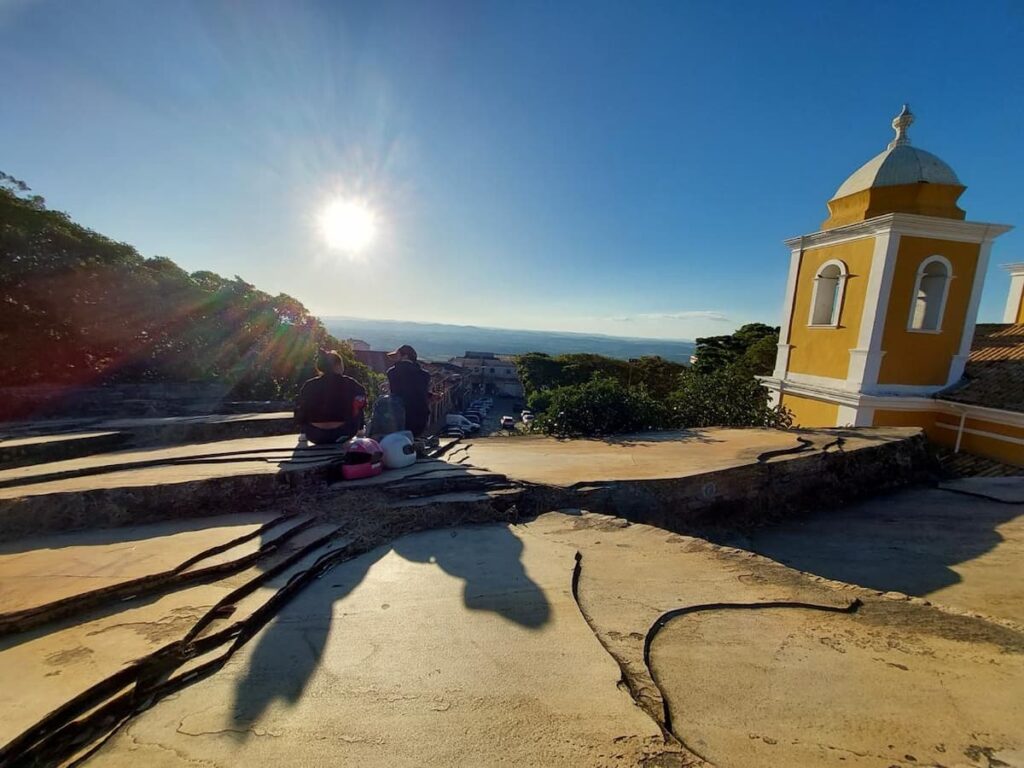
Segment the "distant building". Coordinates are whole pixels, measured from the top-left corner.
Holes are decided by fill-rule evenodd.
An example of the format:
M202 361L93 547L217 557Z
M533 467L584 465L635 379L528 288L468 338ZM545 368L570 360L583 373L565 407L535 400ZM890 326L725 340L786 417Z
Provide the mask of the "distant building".
M367 346L367 349L354 348L354 354L357 360L365 365L375 372L380 373L385 373L388 367L393 364L387 357L387 352L383 351L371 350Z
M792 253L775 372L762 378L774 401L787 407L801 426L921 426L934 442L1024 467L1024 267L1008 265L1012 278L1004 325L976 326L978 307L993 241L1011 227L967 220L956 202L965 188L951 168L936 156L913 147L906 134L913 117L907 108L892 121L896 134L888 148L851 175L828 203L830 215L820 231L786 241Z
M524 390L518 375L513 356L487 352L467 351L464 356L452 359L451 363L461 368L468 393L472 395L494 395L518 398L524 398Z
M371 348L370 344L360 339L349 338L345 341L351 346L354 351L369 351Z

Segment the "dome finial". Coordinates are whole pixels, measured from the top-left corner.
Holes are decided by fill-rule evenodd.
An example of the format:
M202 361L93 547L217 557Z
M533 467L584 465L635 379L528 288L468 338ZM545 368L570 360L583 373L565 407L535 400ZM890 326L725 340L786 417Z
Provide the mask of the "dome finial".
M910 109L908 104L904 104L901 111L893 120L891 124L896 133L895 138L888 144L888 148L892 149L897 146L909 144L910 142L907 132L908 128L914 121L914 117Z

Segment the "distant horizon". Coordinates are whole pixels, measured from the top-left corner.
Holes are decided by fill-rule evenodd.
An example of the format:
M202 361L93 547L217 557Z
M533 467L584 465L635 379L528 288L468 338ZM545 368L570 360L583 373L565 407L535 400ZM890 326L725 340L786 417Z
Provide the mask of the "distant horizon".
M423 360L441 361L459 357L470 351L510 355L538 352L554 355L574 353L587 353L622 359L653 356L686 363L695 350L695 341L621 336L562 331L489 327L473 325L397 320L381 320L343 315L321 315L321 320L329 332L340 340L358 339L367 343L373 351L388 351L405 344L412 345Z
M631 341L650 341L687 344L696 344L696 338L645 336L630 336L596 332L590 333L583 331L564 330L552 328L532 328L466 323L445 322L430 320L405 320L342 314L314 314L326 325L328 320L351 320L363 322L416 325L421 326L440 326L469 329L510 332L565 335L569 336L592 337ZM732 332L723 330L722 335L727 335Z

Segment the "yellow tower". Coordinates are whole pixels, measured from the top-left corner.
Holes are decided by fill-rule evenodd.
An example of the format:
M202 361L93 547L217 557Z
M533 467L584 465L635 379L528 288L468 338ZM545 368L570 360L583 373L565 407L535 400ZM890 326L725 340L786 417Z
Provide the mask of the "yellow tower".
M922 424L933 418L924 413L935 404L930 397L960 381L970 350L991 244L1008 226L967 221L957 202L965 188L949 165L934 155L912 146L906 133L914 118L906 105L892 123L896 135L885 150L851 174L828 203L829 214L820 231L788 240L791 258L776 366L773 375L762 379L776 401L793 411L795 424L806 426L865 426L875 424Z
M1010 291L1005 309L1003 322L1011 324L1024 324L1024 262L1002 265L1011 275Z

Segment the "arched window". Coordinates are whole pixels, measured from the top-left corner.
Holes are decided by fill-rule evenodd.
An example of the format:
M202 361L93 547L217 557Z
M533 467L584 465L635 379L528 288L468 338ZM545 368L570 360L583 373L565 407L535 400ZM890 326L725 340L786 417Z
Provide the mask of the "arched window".
M814 279L809 324L813 326L821 326L836 327L839 323L844 290L848 274L846 266L842 261L835 260L827 262L821 266Z
M952 273L951 263L942 256L932 256L924 260L918 269L912 301L908 329L914 331L925 331L936 332L940 331Z

